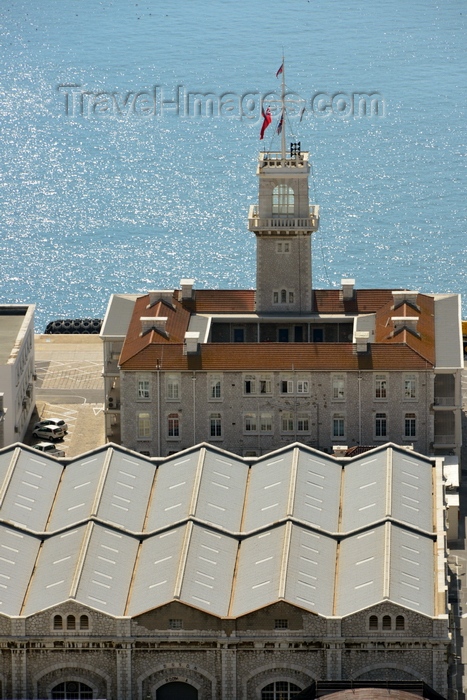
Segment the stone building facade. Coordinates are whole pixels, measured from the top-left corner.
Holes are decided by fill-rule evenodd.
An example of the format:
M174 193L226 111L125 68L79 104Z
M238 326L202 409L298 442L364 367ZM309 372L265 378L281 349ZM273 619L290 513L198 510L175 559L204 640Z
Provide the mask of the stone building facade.
M178 602L133 619L115 619L79 604L69 602L22 620L1 619L0 668L2 698L52 698L57 687L64 683L80 683L93 691L91 697L112 700L157 700L165 686L173 684L178 694L161 697L190 698L193 687L199 700L258 700L271 684L284 682L302 691L315 680L422 680L443 695L447 695L446 650L449 643L445 623L433 620L389 603L384 603L343 619L325 619L284 603L279 603L235 621L222 621ZM183 620L183 630L168 630L172 620ZM371 616L378 616L380 629L369 629ZM84 615L88 619L89 629L79 629L79 621ZM63 630L53 629L59 615L63 621ZM382 630L382 620L391 619L391 629ZM284 629L274 629L279 620L290 625ZM71 618L75 619L75 629L66 629Z

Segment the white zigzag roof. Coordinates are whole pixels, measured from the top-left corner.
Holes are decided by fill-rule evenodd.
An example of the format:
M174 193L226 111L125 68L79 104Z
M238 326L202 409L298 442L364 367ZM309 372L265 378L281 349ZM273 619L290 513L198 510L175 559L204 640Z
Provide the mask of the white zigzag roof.
M441 499L435 461L391 444L350 459L338 459L297 443L257 459L245 459L204 444L165 459L150 459L111 444L72 460L55 460L19 444L0 451L0 614L27 616L70 599L114 616L136 616L175 599L220 617L237 617L282 599L321 616L345 616L386 599L429 616L437 615L437 574L444 565L444 532L437 521L436 499Z

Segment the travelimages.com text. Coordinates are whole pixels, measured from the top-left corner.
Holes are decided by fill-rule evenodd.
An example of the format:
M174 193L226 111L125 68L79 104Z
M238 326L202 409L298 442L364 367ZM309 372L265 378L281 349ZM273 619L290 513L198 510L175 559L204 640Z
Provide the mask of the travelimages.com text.
M147 118L176 116L184 118L209 117L225 117L247 119L255 122L259 120L263 108L269 107L273 117L279 115L281 110L281 98L278 92L261 93L252 91L241 94L227 92L217 95L213 92L188 91L183 85L171 90L157 85L149 89L143 89L138 91L114 92L88 90L75 82L57 85L57 90L62 98L62 108L66 117L106 117L110 116ZM306 98L291 92L286 93L285 98L288 117L301 120L305 118L377 118L386 116L386 103L381 93L373 91L365 92L329 92L319 91Z

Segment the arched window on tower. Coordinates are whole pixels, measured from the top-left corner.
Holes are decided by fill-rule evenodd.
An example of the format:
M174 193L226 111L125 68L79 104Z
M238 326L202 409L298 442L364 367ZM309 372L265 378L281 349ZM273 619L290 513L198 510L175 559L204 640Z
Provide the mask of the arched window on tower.
M273 214L294 214L295 210L294 197L294 190L289 186L285 184L281 184L274 187L272 198L272 210Z

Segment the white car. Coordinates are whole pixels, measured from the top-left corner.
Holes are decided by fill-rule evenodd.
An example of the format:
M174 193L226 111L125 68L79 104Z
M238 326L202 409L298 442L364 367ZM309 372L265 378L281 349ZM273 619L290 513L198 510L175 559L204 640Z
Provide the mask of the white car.
M68 430L68 426L66 422L62 419L58 418L46 418L48 419L43 419L35 424L33 430L41 428L44 426L53 426L60 427L66 433Z
M65 431L61 427L50 425L45 425L47 426L35 427L32 434L34 438L40 438L50 442L55 442L63 439L65 435Z
M54 443L46 442L40 442L33 446L33 448L45 454L54 456L55 457L64 457L65 455L64 451L58 449Z

